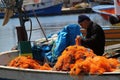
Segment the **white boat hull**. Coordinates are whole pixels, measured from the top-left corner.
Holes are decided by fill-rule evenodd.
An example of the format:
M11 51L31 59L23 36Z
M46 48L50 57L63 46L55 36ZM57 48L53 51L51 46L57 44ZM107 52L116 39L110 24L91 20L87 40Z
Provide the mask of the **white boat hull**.
M120 72L105 72L104 74L100 75L84 75L86 74L82 75L84 74L77 76L72 76L68 73L70 72L57 71L53 71L41 70L29 69L13 68L15 67L4 66L6 65L10 62L9 61L13 59L13 58L18 56L18 51L10 51L8 52L0 53L0 80L3 80L1 79L6 80L119 80L120 78Z

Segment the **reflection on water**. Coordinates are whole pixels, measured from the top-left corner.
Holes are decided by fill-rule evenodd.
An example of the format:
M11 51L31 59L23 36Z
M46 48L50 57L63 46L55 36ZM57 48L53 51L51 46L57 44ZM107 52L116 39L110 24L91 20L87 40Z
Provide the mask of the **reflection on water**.
M72 23L77 23L77 19L79 14L74 14L76 15L68 15L54 16L50 16L38 17L39 20L41 24L45 31L46 35L48 35L52 33L56 33L57 32L66 25ZM12 18L7 25L3 26L2 25L3 19L0 19L0 52L4 51L9 50L15 45L16 45L17 42L16 27L20 25L19 23L19 19L17 18ZM36 19L37 18L32 17L31 19L32 21L33 29L32 34L31 41L33 41L40 38L44 37L44 36L41 30L40 29L39 25ZM102 17L97 14L87 14L93 21L103 26L110 25L107 21L103 20ZM29 37L30 23L30 22L26 22L26 28L28 31L28 35Z

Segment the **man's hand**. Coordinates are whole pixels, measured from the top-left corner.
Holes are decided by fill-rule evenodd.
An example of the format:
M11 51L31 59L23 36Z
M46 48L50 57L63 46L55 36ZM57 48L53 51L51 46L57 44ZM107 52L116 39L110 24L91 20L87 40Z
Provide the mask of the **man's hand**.
M78 34L75 40L76 41L76 45L81 45L81 38Z

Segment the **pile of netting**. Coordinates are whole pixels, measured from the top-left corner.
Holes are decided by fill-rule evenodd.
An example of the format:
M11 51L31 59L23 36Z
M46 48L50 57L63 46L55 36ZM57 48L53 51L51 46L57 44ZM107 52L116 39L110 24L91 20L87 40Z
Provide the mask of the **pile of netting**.
M69 47L62 53L62 54L58 59L58 60L54 67L54 70L61 71L70 71L70 74L73 75L79 75L80 73L89 74L101 74L105 72L111 72L115 70L116 70L119 65L119 61L117 59L111 58L107 59L107 58L102 56L98 56L94 55L90 50L90 52L86 50L86 48L80 46L76 46L72 47L73 46ZM75 50L72 49L77 49ZM81 52L86 52L84 53Z
M33 69L46 70L51 70L52 68L48 65L50 64L45 63L42 65L38 62L40 61L37 61L28 56L19 56L15 58L16 59L11 60L9 64L8 65L8 66L21 68L28 69Z
M79 40L80 39L76 40L76 45L67 47L63 52L61 56L59 57L57 62L54 67L53 70L62 71L70 71L70 74L73 75L78 75L82 73L87 74L103 74L105 72L112 72L117 69L120 65L120 63L118 59L114 58L109 58L109 59L103 56L99 56L95 55L93 51L90 49L86 48L82 46L79 46Z

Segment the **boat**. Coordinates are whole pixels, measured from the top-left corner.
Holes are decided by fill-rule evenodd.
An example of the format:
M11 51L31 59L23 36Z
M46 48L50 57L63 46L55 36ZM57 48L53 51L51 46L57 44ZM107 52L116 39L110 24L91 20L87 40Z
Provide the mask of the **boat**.
M38 80L36 79L41 80L52 80L50 79L55 80L102 80L100 79L105 80L119 80L120 78L120 71L116 72L106 72L101 75L96 74L96 75L83 74L76 76L71 76L69 72L67 71L60 71L44 70L28 69L19 68L17 67L13 67L7 66L10 61L16 57L19 56L19 50L10 50L12 51L8 51L2 52L0 54L0 75L1 73L0 78L0 80ZM111 33L111 35L108 37L106 38L109 38L114 35L114 32L112 36L112 33L112 32L117 31L118 34L120 35L119 32L120 34L120 28L119 30L117 29L110 29L112 30L108 30L104 31L107 33ZM111 48L111 45L109 49L109 46L106 46L106 50L111 49L117 49L115 48L119 49L120 47L120 43L119 46L118 44L116 48L116 46ZM117 37L113 37L116 38L120 37L120 36L116 36Z
M119 80L120 78L120 72L119 70L115 72L104 72L104 73L100 75L96 74L92 75L87 74L83 74L75 76L71 76L69 72L67 71L57 71L47 70L49 71L45 70L41 70L31 69L26 69L14 67L7 66L7 65L10 61L11 60L18 56L19 56L19 51L17 50L13 50L11 51L1 52L0 55L0 80L52 80L50 79L55 80L102 80L100 79L105 80ZM108 47L106 47L108 50L109 45ZM117 46L118 47L120 44ZM114 48L116 48L115 46Z
M69 72L67 71L60 71L44 70L28 69L19 68L17 67L11 67L6 65L13 59L18 56L19 56L19 50L10 50L12 51L8 51L2 52L0 54L0 75L1 73L0 78L0 80L38 80L36 79L41 80L52 80L50 79L55 80L102 80L100 79L105 80L119 80L120 78L120 71L116 72L106 72L101 75L95 74L97 75L83 74L76 76L71 76ZM107 33L111 33L118 30L119 34L118 32L119 35L120 31L117 29L110 29L112 30L108 30L104 31ZM112 46L112 49L116 48L114 49L118 48L119 50L120 46L120 43L118 46L113 48ZM110 48L106 46L107 51ZM116 36L116 38L119 37L120 37L120 36ZM111 37L111 36L112 35L108 36Z
M23 3L22 7L26 14L26 15L30 17L30 16L34 16L34 13L36 14L37 16L50 15L60 14L62 9L63 2L60 0L24 0ZM4 16L4 10L1 10L0 13L0 18L3 18ZM11 17L18 17L18 14L16 13ZM34 12L33 14L33 10Z
M10 51L1 52L0 55L0 75L1 73L0 78L0 80L37 80L35 79L42 80L52 80L50 79L55 80L102 80L100 79L105 80L119 80L120 78L120 71L116 72L106 72L101 75L96 74L96 75L83 74L76 76L71 76L69 72L67 71L60 71L44 70L28 69L26 69L14 67L7 66L8 63L13 59L18 56L19 56L19 51L17 50L12 50ZM114 38L112 37L111 36L114 36L114 33L112 35L112 32L115 32L119 34L117 35L120 35L119 32L120 34L120 29L107 29L109 30L105 30L105 32L109 37L106 38ZM117 44L118 45L114 47L113 45L113 47L109 46L111 47L107 46L105 47L107 51L110 49L117 49L115 48L119 49L120 47L120 43L119 45ZM115 36L117 37L113 37L116 38L120 37L120 36ZM109 36L110 35L106 33L111 33L111 35Z

